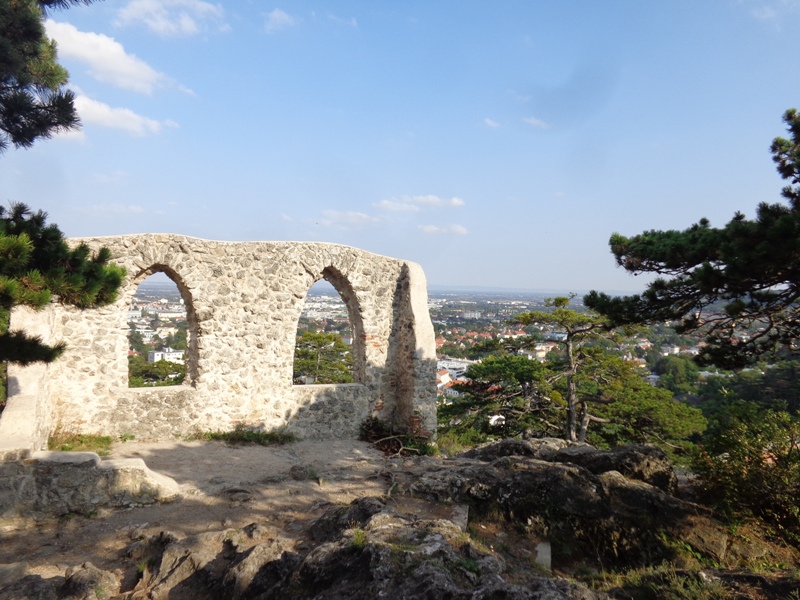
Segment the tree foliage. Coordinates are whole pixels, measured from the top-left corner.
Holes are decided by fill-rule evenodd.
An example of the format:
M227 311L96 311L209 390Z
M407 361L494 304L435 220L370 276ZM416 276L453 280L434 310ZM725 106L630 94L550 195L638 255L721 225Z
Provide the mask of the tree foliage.
M689 439L703 432L706 427L706 420L700 410L675 400L670 390L654 387L643 378L638 367L616 356L603 353L595 356L593 361L584 370L580 386L585 394L592 393L594 397L593 410L602 420L588 433L587 441L602 448L635 443L653 443L661 446L673 457L690 449Z
M613 297L594 291L584 298L585 304L617 324L678 321L678 333L702 331L707 343L697 360L702 363L737 369L782 346L790 346L800 335L800 176L800 116L794 108L783 114L790 138L776 137L770 148L779 173L788 183L781 192L787 203L759 204L755 219L748 219L739 211L723 228L713 228L705 218L683 231L648 231L630 238L617 233L611 235L610 246L618 265L633 273L653 273L659 275L642 294L623 297Z
M147 362L142 356L129 356L129 387L163 386L180 385L185 378L186 372L186 365L164 360L160 360L153 363Z
M699 476L702 498L728 515L752 516L764 521L793 543L800 543L800 507L797 500L800 496L800 419L782 411L761 410L748 403L743 403L728 413L725 420L704 439L704 447L694 458L692 468Z
M578 393L578 373L585 361L585 344L611 334L608 320L594 312L580 312L568 307L571 297L557 297L552 299L547 299L546 304L551 310L545 311L533 311L517 315L515 320L525 326L535 323L550 325L559 329L564 334L558 341L563 348L563 363L555 380L563 377L565 384L564 398L567 404L566 439L570 441L585 441L590 422L599 420L589 412L588 395Z
M293 372L294 383L332 384L337 383L353 383L352 370L353 358L349 348L338 334L306 332L297 338Z
M57 226L46 224L46 213L40 211L33 213L24 204L12 204L9 209L0 206L0 311L5 316L4 325L0 330L0 360L23 364L52 361L64 351L64 344L46 345L39 338L7 330L9 314L12 308L20 305L41 309L54 297L61 303L86 308L106 305L116 300L117 292L125 273L124 269L110 263L110 251L104 247L94 254L84 243L74 248L69 247Z
M671 355L667 355L658 359L653 368L653 372L660 376L658 383L659 387L669 390L675 394L682 394L693 393L697 391L697 384L699 380L699 369L696 363L689 358Z
M68 73L57 61L56 43L46 36L43 20L48 9L63 8L78 4L88 4L90 0L3 0L0 4L0 153L11 144L18 148L30 147L37 139L46 139L58 132L79 127L79 119L74 106L74 93L65 87L68 79Z

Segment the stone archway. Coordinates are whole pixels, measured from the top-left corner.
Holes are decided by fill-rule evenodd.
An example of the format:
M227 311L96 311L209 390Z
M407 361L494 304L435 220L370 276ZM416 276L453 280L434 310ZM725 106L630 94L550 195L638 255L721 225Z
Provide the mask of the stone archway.
M435 432L435 342L428 310L425 278L419 265L336 244L276 242L217 242L176 235L150 234L83 239L91 248L108 246L115 261L128 271L117 304L86 312L56 304L39 314L17 311L12 317L12 327L38 330L48 339L63 339L69 347L62 359L45 368L16 368L10 375L17 382L16 395L36 402L38 440L32 445L42 447L41 432L56 424L86 432L165 439L198 431L228 430L238 424L269 429L283 426L305 438L355 437L364 418L373 415L392 421L396 426ZM190 385L144 390L127 388L125 317L129 298L144 275L157 270L167 273L177 284L192 308L194 370ZM331 282L345 301L360 344L359 383L308 387L290 385L296 324L309 286L321 275ZM7 424L5 414L0 422L0 435Z

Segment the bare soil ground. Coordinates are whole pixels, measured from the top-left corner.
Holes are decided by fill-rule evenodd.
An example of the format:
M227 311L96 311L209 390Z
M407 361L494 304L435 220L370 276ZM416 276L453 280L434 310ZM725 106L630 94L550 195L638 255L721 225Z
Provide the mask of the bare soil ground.
M243 527L251 523L264 525L281 537L299 541L306 526L332 504L346 504L358 497L384 495L391 485L392 474L413 459L387 458L368 443L353 440L320 442L298 442L281 446L230 446L220 442L185 441L165 442L126 442L115 444L109 458L141 457L151 469L172 477L180 484L184 497L173 503L121 509L103 509L91 517L50 518L35 522L28 520L5 524L0 530L0 564L27 563L26 573L47 577L63 576L65 568L89 561L101 569L119 569L125 550L134 538L170 531L181 537L201 532ZM15 577L13 570L5 573Z

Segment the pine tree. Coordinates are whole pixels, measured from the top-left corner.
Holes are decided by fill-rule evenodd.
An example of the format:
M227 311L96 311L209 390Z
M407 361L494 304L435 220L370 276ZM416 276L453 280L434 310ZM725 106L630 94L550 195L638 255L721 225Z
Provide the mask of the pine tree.
M79 127L79 119L74 106L74 93L66 88L68 73L57 61L55 42L47 38L43 22L47 9L62 8L77 4L88 4L90 0L0 0L0 153L11 144L18 148L30 147L37 139L46 139L58 132Z
M55 298L58 302L83 308L101 306L114 302L125 272L123 268L110 264L110 252L104 247L94 255L84 243L72 249L67 244L61 231L54 224L46 225L46 213L40 211L33 213L24 204L12 204L9 209L0 206L0 314L2 318L0 329L0 362L6 361L24 365L34 362L52 362L66 349L63 343L45 345L40 338L29 336L23 332L8 332L8 317L13 307L22 305L41 309Z
M585 305L618 324L675 321L678 333L701 331L705 336L706 344L698 358L699 363L734 368L745 366L765 354L793 347L800 336L800 295L800 116L794 108L783 114L791 139L777 137L770 148L779 174L790 183L781 192L788 203L760 204L752 221L739 212L723 228L713 228L705 218L683 231L648 231L630 238L614 233L609 242L618 264L631 273L654 273L659 275L642 294L623 297L613 297L594 291L584 298Z

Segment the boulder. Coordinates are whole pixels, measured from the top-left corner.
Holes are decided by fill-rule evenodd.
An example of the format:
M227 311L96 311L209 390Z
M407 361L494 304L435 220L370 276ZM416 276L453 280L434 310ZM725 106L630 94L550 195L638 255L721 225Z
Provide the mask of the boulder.
M550 460L559 451L565 448L576 446L580 447L588 445L571 442L557 438L535 438L531 439L506 439L487 443L462 453L458 456L469 458L473 458L484 461L489 462L505 456L524 456L544 460Z
M233 530L226 530L193 535L181 540L170 541L164 548L157 571L150 583L149 598L153 600L197 600L201 598L214 598L213 591L221 584L225 569L236 555L237 532Z
M562 448L547 460L578 465L597 475L611 471L617 471L627 478L642 481L659 488L669 493L674 493L677 488L677 479L670 460L662 449L654 445L627 445L616 447L607 451L597 449L590 446L575 446Z
M66 579L61 591L61 599L66 600L105 600L118 594L120 590L120 581L114 574L97 568L89 561L79 566L70 568L66 572Z
M500 598L514 599L583 600L599 600L602 596L580 585L559 578L531 577L524 585L505 581L505 566L498 558L477 548L458 526L449 521L416 519L396 513L386 506L355 529L345 530L338 540L321 544L306 555L296 569L284 582L258 598L265 600L283 598L336 600L341 599L367 599L384 597L413 600L449 598L455 600ZM340 518L341 513L334 508L334 512Z
M609 471L598 476L578 465L550 462L518 456L507 456L488 463L458 464L422 473L410 487L412 493L435 501L468 503L478 514L503 516L506 520L528 529L531 533L551 542L554 564L574 559L577 552L589 561L599 561L606 567L624 567L651 564L672 558L675 552L668 542L668 538L678 539L682 521L703 511L699 507L671 496L662 490L644 482L629 480L616 471Z
M238 600L244 597L246 590L252 594L254 590L248 590L256 577L260 575L256 587L261 588L262 592L267 590L278 580L282 579L285 574L279 573L262 573L266 564L278 562L284 551L284 545L273 539L264 543L256 545L236 557L227 569L222 581L225 597L234 600Z
M528 440L506 439L490 443L463 453L461 456L488 462L507 456L523 456L551 462L574 464L580 466L597 475L611 471L618 471L628 478L642 481L673 494L677 488L677 479L669 458L662 449L654 445L629 445L616 447L611 450L600 450L588 444L577 443L555 438L541 438Z
M365 497L353 501L350 505L328 510L309 527L308 534L311 539L318 542L332 541L339 538L344 530L363 525L374 515L381 512L394 511L382 501L372 497Z
M38 575L28 575L14 581L0 581L0 600L58 600L58 590L63 582L63 578L57 578L45 579Z

